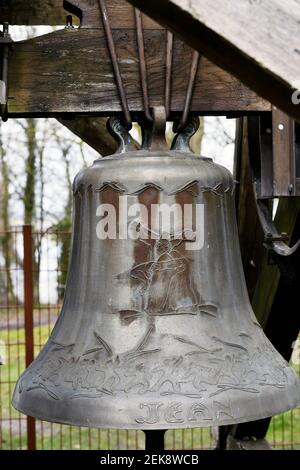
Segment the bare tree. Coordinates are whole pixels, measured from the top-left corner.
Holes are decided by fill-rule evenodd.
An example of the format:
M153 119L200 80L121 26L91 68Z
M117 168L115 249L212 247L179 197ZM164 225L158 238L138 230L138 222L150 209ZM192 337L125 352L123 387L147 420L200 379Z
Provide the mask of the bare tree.
M63 139L62 140L54 127L53 132L57 144L60 149L65 170L65 176L67 188L67 197L64 209L63 215L53 227L53 229L56 233L57 239L60 245L60 253L58 263L59 267L58 280L58 294L59 300L62 300L66 283L69 259L70 243L70 234L72 223L72 197L73 199L71 172L70 170L71 162L70 152L73 142ZM81 144L79 144L80 153L83 161L83 165L86 166L86 163L83 149Z
M6 295L8 301L14 303L15 299L15 295L11 272L12 258L13 258L12 251L12 245L10 229L9 202L9 171L6 157L6 153L2 139L2 124L0 121L0 165L1 177L0 200L0 225L1 229L0 240L1 250L4 262L5 271L0 273L0 291L3 296ZM6 290L6 294L4 293L4 289Z

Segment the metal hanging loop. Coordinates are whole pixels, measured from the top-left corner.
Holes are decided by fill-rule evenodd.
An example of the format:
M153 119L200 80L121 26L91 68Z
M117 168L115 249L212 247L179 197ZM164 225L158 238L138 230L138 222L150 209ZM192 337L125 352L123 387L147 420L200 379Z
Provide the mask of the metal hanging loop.
M153 108L153 121L152 134L151 141L149 149L150 151L163 150L169 150L166 140L165 136L166 126L166 111L164 106L158 106Z
M196 118L195 116L190 118L187 124L181 132L175 135L171 146L171 150L177 150L187 152L192 152L192 150L190 146L190 140L192 136L196 133L198 129L200 124L200 120L198 116Z
M135 151L140 149L140 147L130 134L127 129L122 123L120 118L114 117L110 117L107 122L107 128L109 132L112 136L119 144L117 149L115 153L117 154L124 153L130 151Z

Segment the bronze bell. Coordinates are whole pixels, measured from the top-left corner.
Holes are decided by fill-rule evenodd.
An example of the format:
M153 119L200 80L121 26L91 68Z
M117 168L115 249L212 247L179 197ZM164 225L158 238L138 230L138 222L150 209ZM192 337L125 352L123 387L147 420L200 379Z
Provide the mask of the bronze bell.
M265 418L285 411L299 404L300 388L296 373L272 346L256 319L249 302L241 260L233 199L234 183L229 171L208 158L197 157L190 152L188 142L197 127L195 118L188 127L176 137L171 150L163 148L164 144L154 139L150 147L132 152L128 136L118 121L113 120L111 124L122 145L119 153L96 160L92 166L78 174L74 183L74 215L72 253L63 308L47 344L18 380L13 397L13 404L19 411L43 420L74 425L103 428L164 429L225 425ZM173 215L172 230L161 229L160 210L162 206ZM133 217L128 226L124 213ZM154 206L157 215L150 215Z

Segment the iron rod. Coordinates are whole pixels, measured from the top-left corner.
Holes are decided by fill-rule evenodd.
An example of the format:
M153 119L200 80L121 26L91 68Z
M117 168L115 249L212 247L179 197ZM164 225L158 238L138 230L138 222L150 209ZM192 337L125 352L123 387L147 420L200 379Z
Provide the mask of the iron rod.
M142 15L140 11L135 7L135 15L137 38L137 46L138 44L139 61L140 77L143 99L143 103L145 116L147 120L151 122L153 120L150 113L148 92L147 71L145 55L144 39L144 35L142 21Z
M195 80L197 73L199 61L199 52L194 50L193 54L191 66L190 71L189 80L186 93L183 113L179 124L176 129L176 133L177 132L181 130L184 129L185 126L187 122L189 112L194 88Z
M132 123L125 91L119 67L113 38L108 16L106 7L105 0L98 0L100 10L104 27L105 32L110 56L113 68L115 78L118 90L120 96L121 104L124 115L125 121L128 128L131 128Z
M8 56L9 38L10 40L9 31L9 25L6 21L3 25L3 30L2 37L4 41L6 40L7 42L4 42L2 46L2 66L0 84L0 112L3 121L7 121L7 112L8 90Z
M173 54L173 34L169 31L167 31L166 46L166 65L165 88L165 103L166 117L168 118L170 113L171 91L172 68Z

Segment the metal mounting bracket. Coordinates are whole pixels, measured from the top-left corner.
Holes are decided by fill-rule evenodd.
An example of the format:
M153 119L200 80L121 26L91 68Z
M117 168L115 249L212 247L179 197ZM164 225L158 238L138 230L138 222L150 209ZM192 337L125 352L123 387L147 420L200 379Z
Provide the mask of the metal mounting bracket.
M290 248L287 243L289 236L285 233L279 233L273 221L271 211L269 207L269 199L276 197L292 196L297 195L295 184L290 192L286 182L287 175L289 182L293 174L295 177L296 144L295 140L294 125L289 118L284 121L285 117L281 112L274 110L272 116L249 117L248 122L249 157L253 174L255 199L256 201L257 212L264 235L264 246L280 256L290 256L300 247L300 239ZM277 134L286 128L285 126L289 128L288 134L281 142L281 137ZM284 129L278 128L278 120L285 122ZM288 173L288 168L293 168L293 172Z
M0 114L3 121L7 121L7 111L8 89L8 56L9 48L13 41L9 33L9 25L6 21L3 25L3 31L0 32L0 50L1 64L0 87Z
M286 242L287 242L289 237L286 233L279 233L272 219L272 216L266 200L260 200L256 198L256 203L258 216L264 233L264 244L267 249L273 251L277 254L281 256L289 256L293 254L300 246L300 239L291 247L288 246Z

